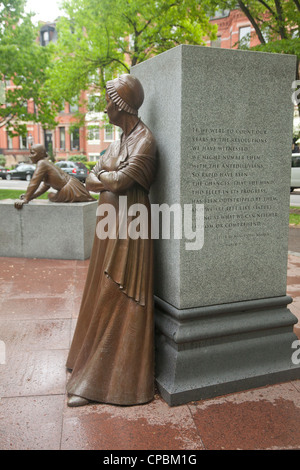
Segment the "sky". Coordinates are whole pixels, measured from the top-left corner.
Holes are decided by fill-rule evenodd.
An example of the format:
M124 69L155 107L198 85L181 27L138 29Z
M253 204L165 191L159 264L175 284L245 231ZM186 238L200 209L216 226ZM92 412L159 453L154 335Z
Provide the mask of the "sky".
M60 0L27 0L26 12L33 11L31 12L36 12L36 16L33 18L33 22L36 23L39 21L50 21L50 22L54 21L57 17L61 15L59 10L59 6Z

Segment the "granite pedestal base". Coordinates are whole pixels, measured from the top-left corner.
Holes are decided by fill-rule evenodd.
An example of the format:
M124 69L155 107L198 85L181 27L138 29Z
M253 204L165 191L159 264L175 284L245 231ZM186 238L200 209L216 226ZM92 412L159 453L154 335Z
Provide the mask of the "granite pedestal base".
M292 345L297 338L293 331L293 325L298 321L286 306L293 300L287 296L231 303L213 306L180 310L156 297L156 354L157 358L156 369L156 378L159 391L164 399L170 406L179 405L190 401L216 397L221 395L300 378L300 365L293 364L292 359L293 350Z
M35 200L24 206L20 211L14 207L14 200L1 200L0 205L1 218L0 237L0 257L14 257L60 259L74 259L83 260L89 258L91 252L95 230L97 202L73 203L55 203L45 200Z

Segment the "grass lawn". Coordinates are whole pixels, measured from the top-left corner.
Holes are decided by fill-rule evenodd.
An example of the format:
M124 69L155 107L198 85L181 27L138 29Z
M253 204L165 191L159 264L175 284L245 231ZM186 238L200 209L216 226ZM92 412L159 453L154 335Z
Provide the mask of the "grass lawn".
M300 228L300 207L292 206L290 208L289 223L292 225L299 225Z
M25 193L27 191L25 190L16 190L4 189L0 189L0 200L7 199L18 199L20 195ZM48 197L48 192L46 192L37 199L47 199Z
M27 191L25 190L16 190L4 189L0 189L0 200L7 199L18 199L20 195L25 193ZM38 199L48 199L48 192L45 193L37 198ZM92 194L92 196L96 199L98 199L99 195L100 194Z

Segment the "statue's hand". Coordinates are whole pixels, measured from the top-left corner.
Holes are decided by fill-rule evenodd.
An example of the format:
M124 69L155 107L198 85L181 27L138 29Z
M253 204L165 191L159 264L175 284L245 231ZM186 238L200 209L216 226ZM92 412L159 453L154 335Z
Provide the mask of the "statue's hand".
M22 199L17 199L19 200L16 200L14 204L15 208L20 209L22 209L23 205L26 203L24 199L20 200Z

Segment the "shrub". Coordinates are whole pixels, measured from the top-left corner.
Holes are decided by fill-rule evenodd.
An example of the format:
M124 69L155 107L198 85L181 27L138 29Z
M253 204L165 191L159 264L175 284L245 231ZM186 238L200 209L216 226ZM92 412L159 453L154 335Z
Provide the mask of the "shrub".
M77 162L81 162L85 163L87 162L87 158L86 155L81 154L79 155L72 155L67 159L70 161Z
M0 154L0 166L5 166L6 162L6 159L4 155Z
M97 162L95 161L91 161L89 162L84 162L85 166L90 170L95 166Z

